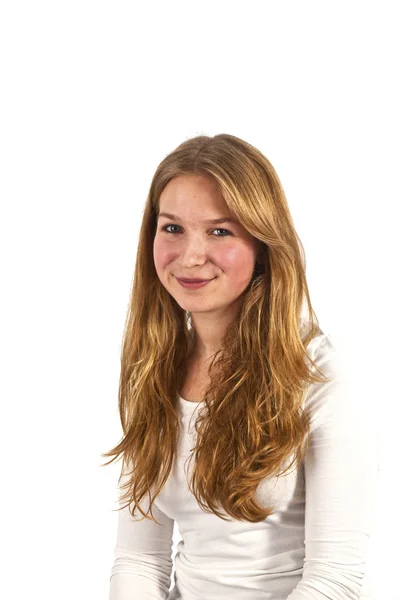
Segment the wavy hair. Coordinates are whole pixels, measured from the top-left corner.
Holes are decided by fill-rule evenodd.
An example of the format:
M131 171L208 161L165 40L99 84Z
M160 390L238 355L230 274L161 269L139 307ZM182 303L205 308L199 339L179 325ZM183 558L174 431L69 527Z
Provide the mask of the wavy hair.
M156 231L160 194L171 179L180 175L195 174L210 177L215 181L230 211L256 240L258 252L254 274L243 296L243 303L237 317L226 330L221 346L209 366L210 383L203 397L204 403L195 423L197 439L189 458L195 458L189 487L202 509L228 521L227 514L238 520L260 522L273 513L273 507L261 507L255 500L256 489L264 478L283 475L291 466L300 466L309 445L309 416L302 406L309 383L330 381L307 354L307 345L320 331L317 318L311 305L305 271L304 249L295 229L281 183L271 163L259 150L236 136L221 133L212 137L202 135L186 140L163 159L155 171L144 208L131 293L123 334L118 402L123 435L120 442L103 457L115 457L104 466L123 456L119 485L124 474L126 479L124 499L132 516L137 508L144 517L158 523L152 514L152 504L166 482L172 468L180 426L177 395L186 377L188 357L193 346L194 334L190 314L183 310L160 282L153 259L153 242ZM145 494L150 494L149 514L145 514L140 505ZM308 319L302 320L303 304L308 309Z

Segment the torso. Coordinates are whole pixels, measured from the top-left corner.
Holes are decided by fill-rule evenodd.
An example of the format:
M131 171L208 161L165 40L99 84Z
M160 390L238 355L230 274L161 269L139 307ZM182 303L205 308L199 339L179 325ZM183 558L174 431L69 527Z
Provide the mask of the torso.
M191 361L188 366L186 377L180 392L181 397L191 402L198 402L202 400L205 392L210 382L210 378L207 372L208 364Z

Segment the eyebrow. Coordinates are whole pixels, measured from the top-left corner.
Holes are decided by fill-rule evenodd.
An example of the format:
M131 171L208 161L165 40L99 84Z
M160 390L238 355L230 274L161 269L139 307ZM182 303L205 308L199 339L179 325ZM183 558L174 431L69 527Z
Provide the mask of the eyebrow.
M222 217L208 220L204 220L203 223L208 224L215 224L226 223L230 222L233 223L237 223L237 220L231 217ZM175 220L179 221L181 219L175 215L168 213L162 212L158 214L157 218L164 217L171 219L171 220Z

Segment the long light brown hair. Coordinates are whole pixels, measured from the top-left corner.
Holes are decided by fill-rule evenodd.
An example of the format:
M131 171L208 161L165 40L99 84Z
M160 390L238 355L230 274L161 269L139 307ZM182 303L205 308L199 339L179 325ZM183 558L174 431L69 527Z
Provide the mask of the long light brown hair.
M153 242L156 231L160 194L171 179L180 175L197 174L213 178L231 212L256 240L259 250L253 277L243 295L243 303L237 319L228 327L219 350L209 366L210 383L204 395L204 403L195 423L197 439L190 456L195 461L189 487L203 509L229 521L219 508L235 519L253 522L262 521L273 512L273 508L260 506L253 497L263 478L282 475L290 468L300 466L309 444L309 416L302 406L308 383L330 381L306 354L307 345L320 331L317 318L311 305L305 271L304 249L295 229L281 183L270 161L255 147L233 135L221 134L211 137L202 135L186 140L163 159L155 171L144 208L129 306L123 336L119 390L119 411L123 434L121 441L103 457L115 457L104 466L123 456L120 480L126 477L124 499L133 517L137 506L142 516L157 522L152 513L152 504L164 485L172 468L180 425L177 403L177 394L186 376L187 359L193 346L194 334L189 313L182 309L161 283L156 272L153 257ZM139 503L149 493L151 517L143 512ZM308 318L302 320L302 310L306 306ZM289 466L282 471L282 465L289 459Z

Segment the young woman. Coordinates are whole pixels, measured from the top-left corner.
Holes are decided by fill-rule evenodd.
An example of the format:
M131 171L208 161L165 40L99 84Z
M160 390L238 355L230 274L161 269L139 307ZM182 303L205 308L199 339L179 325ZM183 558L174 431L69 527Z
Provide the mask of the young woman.
M118 406L124 435L118 445L103 456L123 457L119 486L127 492L120 498L118 530L110 581L110 600L180 599L311 600L371 598L364 573L374 506L377 459L361 400L351 393L332 340L319 326L310 301L305 272L304 249L294 227L282 186L272 165L260 151L234 135L222 134L213 137L201 136L186 140L162 161L154 173L143 215L130 303L124 334ZM171 592L173 528L176 521L181 537L175 559L174 585Z

